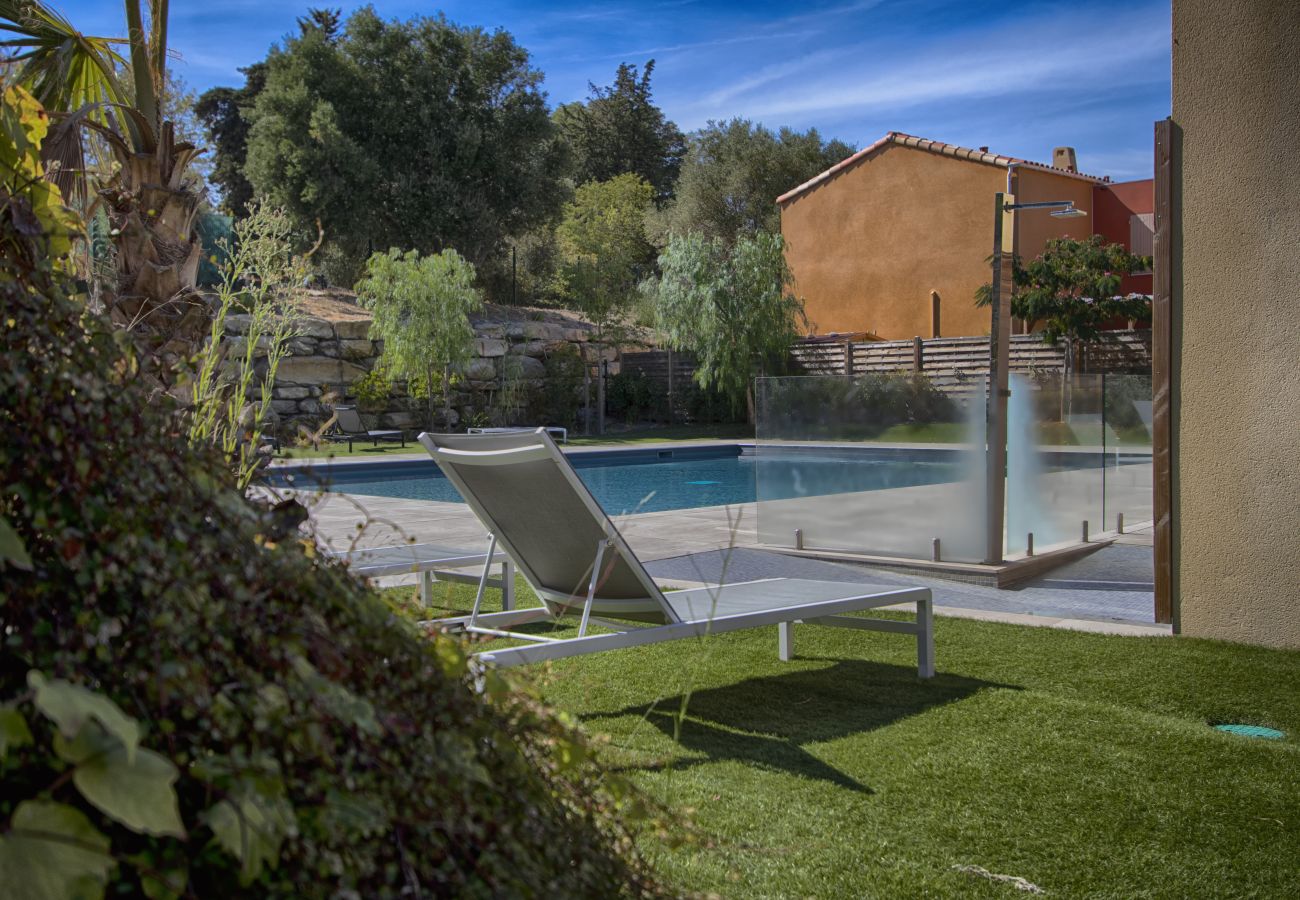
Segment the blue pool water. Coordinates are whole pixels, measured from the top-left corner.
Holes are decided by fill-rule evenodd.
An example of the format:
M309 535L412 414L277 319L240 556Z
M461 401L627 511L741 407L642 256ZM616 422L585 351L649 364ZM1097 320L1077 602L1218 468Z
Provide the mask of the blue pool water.
M601 506L612 515L715 506L785 498L951 482L962 477L954 454L901 451L845 454L808 452L745 454L735 445L674 450L672 458L661 459L656 451L612 451L569 455L575 469ZM321 487L342 493L462 503L460 495L431 461L332 466L327 474L301 472L290 483L281 472L272 478L280 486ZM756 497L756 469L762 467L763 496Z

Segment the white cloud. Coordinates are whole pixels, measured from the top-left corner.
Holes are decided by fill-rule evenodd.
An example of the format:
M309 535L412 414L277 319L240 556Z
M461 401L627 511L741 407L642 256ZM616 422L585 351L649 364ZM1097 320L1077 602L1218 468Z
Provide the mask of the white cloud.
M963 99L988 101L1032 91L1055 90L1068 94L1137 81L1149 81L1169 52L1168 13L1150 9L1107 15L1075 8L1065 13L952 35L927 45L893 45L877 40L825 50L746 74L703 97L674 104L674 112L688 128L711 118L740 115L763 120L844 114L871 115ZM827 59L851 57L858 62L828 66Z

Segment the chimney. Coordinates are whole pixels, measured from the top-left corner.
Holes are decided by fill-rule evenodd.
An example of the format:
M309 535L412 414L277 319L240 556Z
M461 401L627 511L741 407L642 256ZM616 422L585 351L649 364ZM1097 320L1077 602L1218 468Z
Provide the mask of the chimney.
M1052 167L1059 168L1074 173L1078 173L1076 150L1072 147L1056 147L1053 151Z

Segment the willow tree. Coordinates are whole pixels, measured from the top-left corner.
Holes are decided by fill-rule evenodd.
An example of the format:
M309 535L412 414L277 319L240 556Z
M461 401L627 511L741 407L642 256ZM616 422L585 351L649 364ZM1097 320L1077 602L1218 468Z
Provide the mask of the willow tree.
M785 259L782 236L760 231L749 235L741 234L730 247L721 237L708 238L698 233L672 236L658 260L662 275L654 290L657 326L669 346L696 355L695 381L703 388L715 388L737 402L744 397L750 422L754 420L753 377L780 368L805 319L803 301L793 293L793 279Z
M444 424L450 426L451 370L470 361L475 333L468 315L482 308L482 293L474 286L475 267L452 249L422 258L417 251L401 252L395 249L370 256L364 277L356 286L359 302L375 312L370 337L384 342L380 363L391 377L407 380L411 396L426 396L429 428L435 425L435 398L440 392L444 405Z
M203 333L208 314L195 288L201 248L193 227L202 193L190 167L201 150L177 138L174 124L163 116L166 83L168 0L124 0L125 39L86 36L42 0L0 0L0 29L11 36L0 43L11 52L10 61L17 66L17 78L57 120L44 149L60 189L87 213L102 208L107 215L113 250L112 276L103 300L114 322L135 334L139 361L146 374L163 384L172 380L175 364L186 356ZM126 58L117 52L118 45L128 48Z

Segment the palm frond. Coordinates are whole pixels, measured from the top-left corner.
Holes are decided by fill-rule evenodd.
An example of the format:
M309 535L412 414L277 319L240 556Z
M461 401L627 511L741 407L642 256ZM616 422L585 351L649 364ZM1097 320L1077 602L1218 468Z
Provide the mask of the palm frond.
M86 159L85 133L83 129L87 121L98 109L97 105L89 104L72 113L55 113L51 115L52 125L42 148L42 156L47 165L48 178L58 186L63 197L67 198L78 209L86 209L89 199L85 175Z
M48 111L72 113L89 105L97 108L89 117L102 123L107 122L101 104L128 102L116 74L117 66L125 66L125 60L114 48L120 39L84 35L54 9L39 0L0 0L0 31L11 36L0 41L0 47L10 50L9 60L19 65L18 79Z

